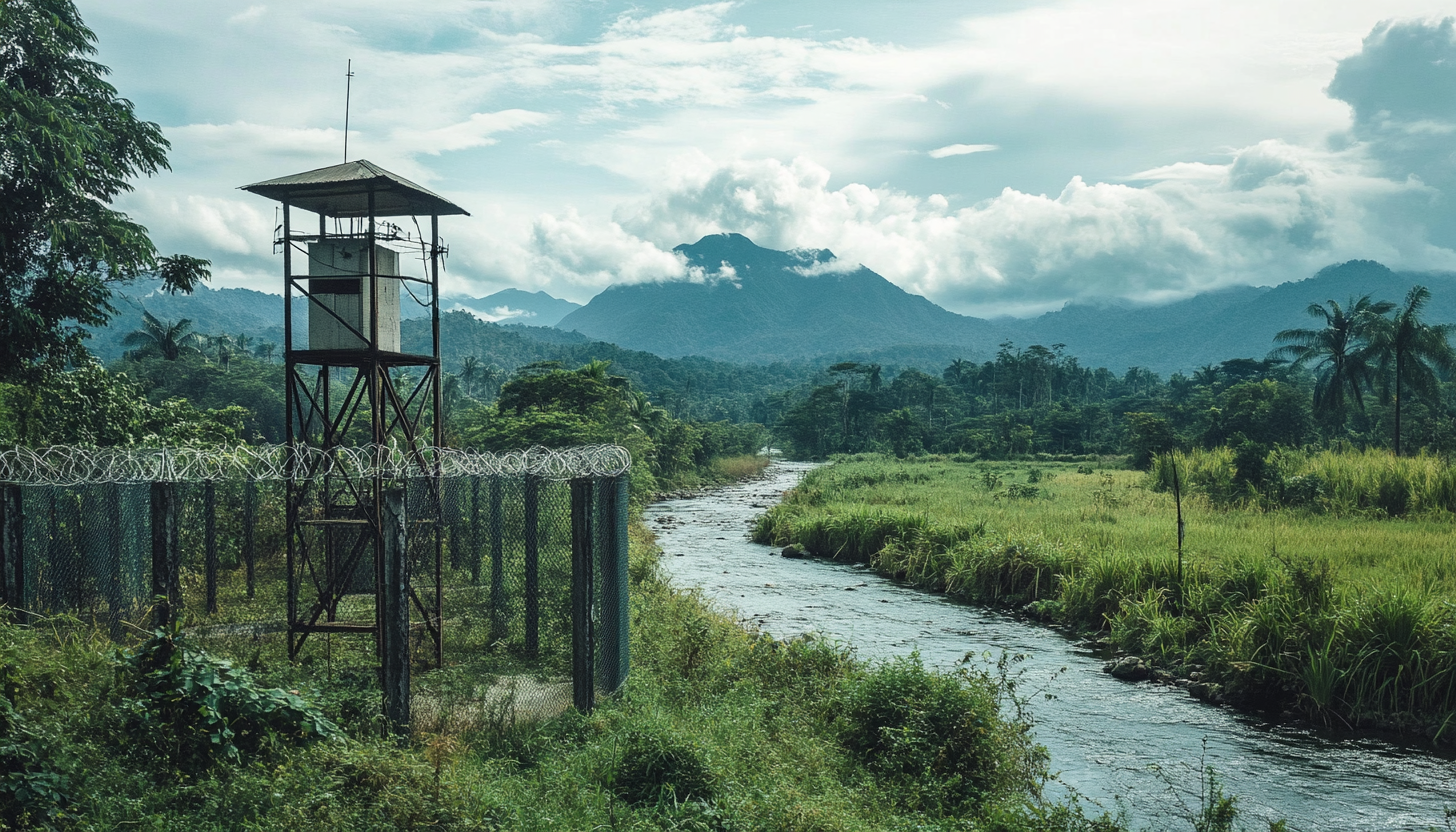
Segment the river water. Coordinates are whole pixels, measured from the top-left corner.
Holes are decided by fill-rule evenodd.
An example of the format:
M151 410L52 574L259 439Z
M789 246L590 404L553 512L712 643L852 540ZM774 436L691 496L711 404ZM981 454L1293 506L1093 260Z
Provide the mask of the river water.
M770 506L812 466L775 462L764 479L737 484L702 496L656 503L645 514L665 554L664 567L678 587L697 587L721 608L735 610L741 621L781 638L814 632L849 644L861 658L878 659L917 651L928 666L950 668L967 656L1021 654L1021 692L1039 691L1031 705L1038 741L1048 749L1063 790L1072 790L1110 812L1125 811L1136 827L1189 829L1183 818L1197 806L1200 760L1215 767L1227 792L1238 796L1242 819L1250 829L1262 828L1266 820L1287 819L1290 829L1311 832L1446 829L1443 808L1456 805L1456 761L1418 749L1402 748L1377 739L1325 736L1303 729L1267 725L1254 717L1197 702L1180 689L1148 683L1128 684L1100 672L1104 659L1055 630L896 584L863 568L823 561L786 559L747 538L753 518Z

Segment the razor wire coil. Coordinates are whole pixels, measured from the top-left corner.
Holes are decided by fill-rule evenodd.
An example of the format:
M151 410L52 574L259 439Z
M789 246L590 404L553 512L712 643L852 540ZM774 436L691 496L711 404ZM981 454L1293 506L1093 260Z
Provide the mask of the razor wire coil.
M392 445L340 446L326 449L300 444L284 445L241 445L209 448L52 446L39 448L16 447L0 450L0 482L27 485L75 486L100 483L242 481L306 481L325 476L398 479L421 477L517 476L532 475L551 480L622 475L631 467L630 451L618 445L592 445L558 449L540 447L496 453L436 447L410 449Z

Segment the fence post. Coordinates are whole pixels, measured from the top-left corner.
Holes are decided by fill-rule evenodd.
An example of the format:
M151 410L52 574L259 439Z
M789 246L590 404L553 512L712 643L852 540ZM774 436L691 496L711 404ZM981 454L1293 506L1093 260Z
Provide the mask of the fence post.
M243 554L246 574L246 593L248 598L253 599L255 592L255 537L254 526L256 518L256 497L257 485L255 480L247 478L244 482Z
M382 582L380 604L381 679L383 690L383 706L388 730L394 734L407 736L410 728L410 712L409 583L404 489L390 488L383 492L383 511Z
M24 585L25 569L23 543L24 539L23 528L24 521L21 486L17 484L6 484L0 487L0 583L3 587L3 602L16 612L17 621L22 621L25 601Z
M491 622L491 641L497 641L506 637L506 630L503 540L504 536L503 519L502 478L500 474L491 475L489 498L489 516L491 543L490 593L489 598Z
M470 477L471 487L471 516L469 524L469 543L471 582L473 586L478 586L480 582L481 564L480 496L480 478L477 474Z
M572 480L570 484L571 506L572 552L571 593L573 705L582 713L593 709L595 691L593 637L591 617L593 581L593 480L586 478Z
M204 515L205 583L206 598L205 607L207 614L217 613L218 570L219 566L218 559L216 525L216 498L214 481L206 480L203 487Z
M600 579L599 676L599 686L607 693L615 693L626 680L630 666L627 527L628 479L625 474L601 481L601 514L607 527L599 537L603 545L598 557Z
M179 502L177 496L176 482L153 482L150 487L151 506L152 570L152 593L156 606L153 626L164 627L171 623L175 613L180 613L181 603L180 568L178 529Z
M527 474L524 481L524 577L525 651L528 656L535 657L539 649L539 492L540 479L535 475Z

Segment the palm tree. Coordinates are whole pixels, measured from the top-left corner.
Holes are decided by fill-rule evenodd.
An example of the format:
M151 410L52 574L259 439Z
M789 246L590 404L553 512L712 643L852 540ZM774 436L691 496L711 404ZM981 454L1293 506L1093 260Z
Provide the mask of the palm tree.
M943 372L942 377L948 382L957 387L962 386L968 377L971 364L964 359L958 358L953 360L949 366Z
M1393 378L1395 383L1395 433L1394 452L1398 457L1401 453L1402 387L1409 387L1422 396L1433 399L1439 388L1435 371L1450 372L1456 369L1456 356L1448 340L1456 325L1449 324L1428 324L1420 320L1420 314L1430 297L1428 288L1417 285L1409 291L1403 304L1391 318L1381 318L1373 333L1371 345L1379 359L1379 367L1386 379Z
M465 394L473 398L475 383L479 376L481 368L480 360L474 356L466 356L463 360L459 377L464 386Z
M631 418L648 437L656 439L667 422L668 416L667 411L652 404L645 393L638 391L629 391L626 400L628 412Z
M192 321L185 318L175 322L163 322L143 309L143 327L124 336L122 344L129 347L137 347L136 354L157 354L167 360L176 360L185 354L202 352L203 336L191 331Z
M576 372L589 378L606 383L608 376L607 372L612 362L609 360L603 360L593 359L576 370Z
M204 336L204 340L216 350L217 358L219 364L226 372L230 363L231 353L229 348L232 343L232 338L224 333L210 337Z
M1193 381L1195 385L1212 388L1217 384L1219 379L1219 373L1217 368L1211 364L1206 364L1194 370ZM1285 334L1281 332L1275 339ZM1314 308L1313 304L1310 308Z
M1335 300L1328 300L1325 306L1312 302L1306 309L1306 313L1325 322L1321 329L1289 329L1276 334L1275 341L1284 345L1274 350L1272 355L1291 359L1291 367L1312 364L1317 377L1313 402L1316 410L1331 414L1344 424L1346 395L1353 399L1357 408L1363 411L1363 390L1369 386L1373 370L1370 362L1376 355L1371 339L1386 315L1396 307L1388 301L1374 302L1368 294L1357 298L1351 297L1343 309Z
M254 350L254 355L265 360L270 366L277 349L277 344L270 342L264 342L257 345Z

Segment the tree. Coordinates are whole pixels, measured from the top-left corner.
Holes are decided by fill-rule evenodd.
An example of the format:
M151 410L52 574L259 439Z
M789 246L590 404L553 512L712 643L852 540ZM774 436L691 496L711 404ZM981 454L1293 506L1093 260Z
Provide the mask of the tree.
M1318 329L1289 329L1276 334L1275 341L1284 345L1274 350L1273 355L1291 359L1292 367L1311 364L1316 376L1313 403L1316 410L1329 416L1340 425L1344 424L1347 395L1354 400L1357 408L1364 411L1362 390L1369 386L1373 370L1371 362L1375 354L1370 342L1371 334L1379 327L1382 317L1394 309L1394 304L1386 301L1373 302L1368 294L1358 298L1351 298L1344 309L1335 300L1328 300L1325 307L1313 302L1306 309L1308 315L1323 320L1324 326Z
M474 398L474 388L481 369L480 360L471 354L463 359L459 376L467 396Z
M167 168L165 152L169 146L156 124L137 120L131 104L103 79L110 71L93 61L95 36L83 23L72 0L6 0L0 8L0 128L0 378L28 377L39 366L57 367L84 360L85 327L105 324L109 317L111 286L148 274L159 275L168 291L189 291L208 276L208 261L182 255L159 257L144 228L108 206L116 196L132 189L129 180Z
M191 331L192 321L184 318L174 323L161 321L149 312L143 311L143 328L127 334L122 341L123 345L136 348L139 355L158 355L170 361L175 361L183 355L194 353L201 354L205 339L199 334Z
M1456 369L1456 356L1451 347L1449 338L1456 325L1444 324L1438 325L1428 324L1420 320L1420 315L1431 295L1427 287L1416 285L1408 292L1404 303L1391 318L1381 318L1372 333L1371 347L1379 359L1379 366L1384 379L1393 379L1395 387L1395 425L1394 450L1396 457L1401 454L1402 389L1408 387L1428 399L1434 399L1438 390L1437 370L1449 373Z
M203 336L203 341L215 350L219 366L226 372L230 363L231 355L230 347L232 343L231 337L225 334L221 334L214 336Z
M1227 443L1234 448L1246 439L1265 446L1298 447L1306 440L1311 426L1308 403L1304 395L1290 385L1269 379L1258 381L1246 381L1233 385L1220 394L1214 407L1208 412L1203 441L1208 448Z
M1130 412L1125 414L1128 435L1127 444L1133 466L1142 470L1148 469L1156 456L1170 452L1176 447L1177 441L1173 427L1167 418L1161 415L1147 412Z

